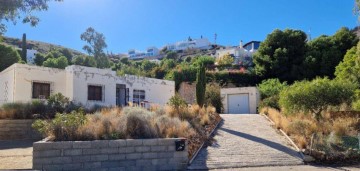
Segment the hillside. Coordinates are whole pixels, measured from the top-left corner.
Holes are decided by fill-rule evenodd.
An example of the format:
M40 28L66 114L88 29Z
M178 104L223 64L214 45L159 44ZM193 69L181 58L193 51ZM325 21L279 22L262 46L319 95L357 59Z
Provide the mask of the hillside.
M36 50L41 53L47 53L52 49L60 49L64 48L69 50L75 55L79 55L83 54L83 53L73 49L68 48L58 45L48 43L37 41L31 40L27 40L27 43L28 49L32 49ZM2 39L2 43L7 45L12 46L16 48L20 48L21 46L21 39L3 36Z

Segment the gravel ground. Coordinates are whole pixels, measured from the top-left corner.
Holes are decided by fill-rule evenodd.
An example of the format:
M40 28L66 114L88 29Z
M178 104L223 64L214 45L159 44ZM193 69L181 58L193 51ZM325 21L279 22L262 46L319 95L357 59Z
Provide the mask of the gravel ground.
M32 150L33 152L32 145L33 141L0 141L0 169L31 169L32 167Z

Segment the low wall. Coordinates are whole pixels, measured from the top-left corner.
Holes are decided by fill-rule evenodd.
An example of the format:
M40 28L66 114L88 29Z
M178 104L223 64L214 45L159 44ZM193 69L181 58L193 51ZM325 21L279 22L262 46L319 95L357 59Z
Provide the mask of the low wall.
M41 135L31 127L32 124L34 120L28 119L4 120L0 120L0 140L38 140L42 139Z
M33 143L33 169L46 170L185 170L188 162L187 142L183 151L175 151L175 141L183 139L177 138L172 138L170 139L138 139L116 140L79 141L46 142L41 141Z

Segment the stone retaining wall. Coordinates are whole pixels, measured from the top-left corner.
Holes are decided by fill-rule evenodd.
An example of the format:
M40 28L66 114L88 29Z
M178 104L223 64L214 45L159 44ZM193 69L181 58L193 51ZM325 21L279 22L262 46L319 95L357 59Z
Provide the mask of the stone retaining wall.
M31 127L32 124L34 120L28 119L18 119L14 120L0 120L0 140L38 140L42 139L41 135Z
M33 144L33 169L46 170L185 170L188 162L188 148L186 143L184 151L175 151L175 141L182 139L178 138L172 138L170 139L138 139L116 140L79 141L47 142L40 141Z

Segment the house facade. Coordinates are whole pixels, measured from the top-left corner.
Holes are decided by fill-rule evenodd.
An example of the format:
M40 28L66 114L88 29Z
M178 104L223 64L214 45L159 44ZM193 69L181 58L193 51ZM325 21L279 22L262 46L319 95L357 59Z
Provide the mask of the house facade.
M251 41L243 45L243 42L241 41L239 46L231 47L229 47L222 49L217 50L215 56L217 58L221 57L227 54L232 55L230 56L234 57L234 64L238 64L245 61L252 61L253 54L257 51L260 45L260 42L258 41Z
M125 106L130 102L147 106L151 104L165 105L168 101L175 93L175 83L171 81L129 75L121 76L117 76L115 72L110 69L102 69L73 65L69 66L64 69L59 69L35 66L23 64L14 64L0 73L0 105L11 102L28 102L35 99L45 99L52 94L61 93L75 103L80 103L86 107L90 107L95 105L108 106Z
M181 41L171 44L166 45L167 49L168 50L173 51L177 51L189 49L209 49L213 46L211 46L211 42L206 38L200 37L202 38L197 39L193 39L189 37L187 40Z
M155 57L159 55L159 49L155 47L150 47L146 49L146 52L138 51L139 50L132 49L128 51L128 55L130 59L142 59L151 57Z

